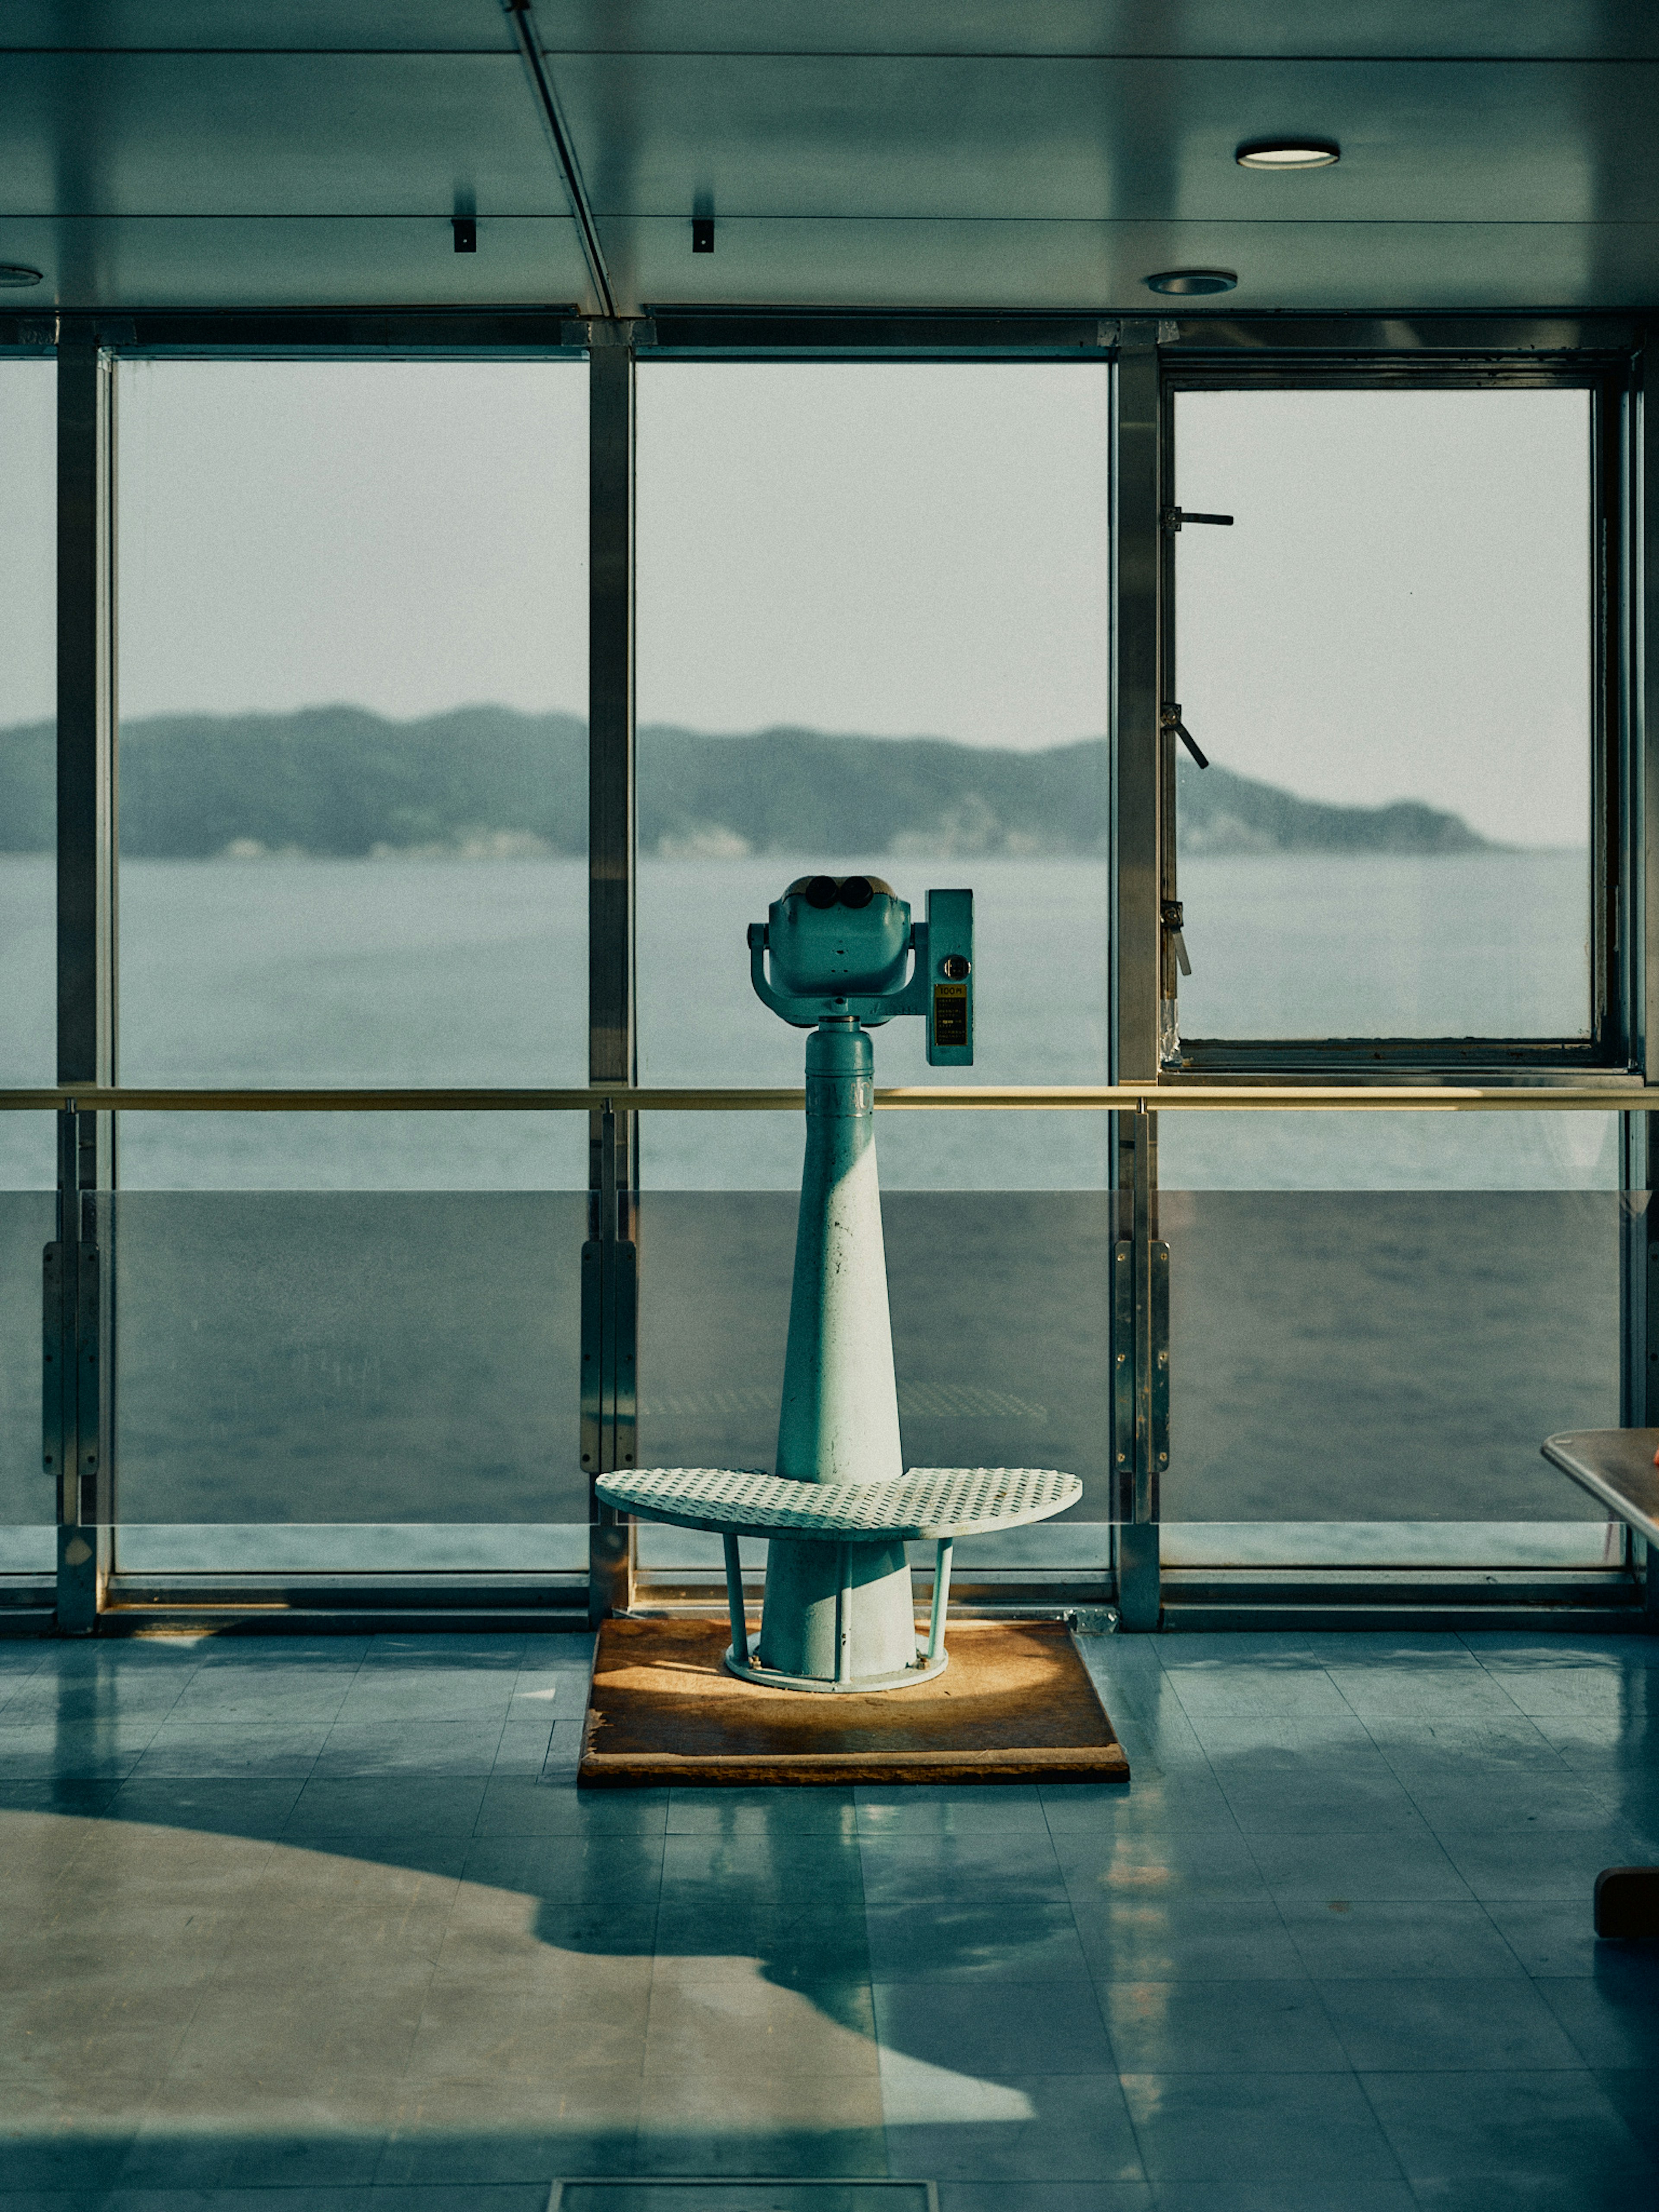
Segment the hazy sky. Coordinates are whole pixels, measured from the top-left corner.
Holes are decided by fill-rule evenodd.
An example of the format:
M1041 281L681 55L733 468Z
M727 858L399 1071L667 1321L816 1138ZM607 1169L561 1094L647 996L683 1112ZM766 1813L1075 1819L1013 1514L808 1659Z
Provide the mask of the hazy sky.
M640 372L640 714L726 731L782 722L1030 748L1103 732L1107 714L1107 377L1099 364L662 364ZM1185 395L1178 404L1178 499L1237 514L1235 528L1181 535L1179 690L1188 721L1218 761L1315 796L1368 803L1408 796L1456 809L1488 834L1526 842L1583 842L1588 787L1588 406L1582 392ZM483 699L583 712L586 679L586 369L580 363L124 363L119 372L121 696L123 713L274 709L347 699L402 717ZM51 368L0 363L0 584L14 644L0 678L0 723L52 712Z
M1198 510L1234 513L1233 527L1183 529L1177 542L1178 667L1176 687L1188 726L1218 762L1315 798L1370 804L1416 797L1459 812L1486 834L1516 843L1583 845L1588 842L1591 669L1588 393L1543 391L1198 392L1176 398L1176 500Z

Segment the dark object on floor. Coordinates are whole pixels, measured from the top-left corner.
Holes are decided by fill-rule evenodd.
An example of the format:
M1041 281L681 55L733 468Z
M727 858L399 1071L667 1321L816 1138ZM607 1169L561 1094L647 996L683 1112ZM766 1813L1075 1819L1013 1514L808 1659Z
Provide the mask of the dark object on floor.
M1064 1781L1127 1783L1130 1766L1067 1628L1062 1622L959 1622L948 1631L948 1670L918 1686L882 1693L809 1696L738 1680L723 1666L731 1632L725 1621L611 1620L599 1630L578 1778L584 1786L940 1784Z
M1561 1433L1546 1440L1542 1454L1648 1541L1649 1574L1653 1572L1654 1545L1659 1542L1659 1430L1643 1428ZM1595 1877L1593 1923L1598 1938L1641 1938L1659 1936L1659 1867L1616 1867L1605 1869Z
M1599 1938L1649 1938L1659 1936L1659 1867L1636 1866L1604 1868L1596 1876L1594 1895L1595 1931Z

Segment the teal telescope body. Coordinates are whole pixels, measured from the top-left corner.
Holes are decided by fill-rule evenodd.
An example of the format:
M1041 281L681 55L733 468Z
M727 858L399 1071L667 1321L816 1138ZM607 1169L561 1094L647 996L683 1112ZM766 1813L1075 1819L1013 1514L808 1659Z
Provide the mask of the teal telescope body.
M749 933L754 989L786 1021L805 1029L805 1144L775 1474L805 1483L890 1485L903 1474L874 1138L874 1054L869 1029L903 1014L926 1019L930 1063L969 1065L973 1035L972 892L931 890L926 922L913 925L909 906L877 878L817 877L796 882ZM820 1690L893 1688L937 1674L946 1662L943 1649L918 1650L909 1566L902 1540L835 1545L771 1538L757 1661L734 1651L727 1661L738 1673L778 1686Z
M723 1540L732 1640L725 1662L732 1673L771 1688L817 1692L899 1691L933 1678L947 1665L945 1632L954 1539L1025 1525L1076 1505L1083 1493L1078 1478L1052 1468L903 1468L874 1141L873 1027L905 1014L925 1019L930 1063L968 1066L973 1058L972 893L932 890L922 924L888 885L873 878L820 876L798 880L748 932L754 988L769 1008L805 1030L805 1144L775 1470L669 1468L609 1472L594 1486L601 1503L643 1517L720 1533ZM750 1645L739 1542L759 1536L769 1542L759 1649ZM933 1596L926 1641L919 1647L907 1545L915 1540L935 1547Z

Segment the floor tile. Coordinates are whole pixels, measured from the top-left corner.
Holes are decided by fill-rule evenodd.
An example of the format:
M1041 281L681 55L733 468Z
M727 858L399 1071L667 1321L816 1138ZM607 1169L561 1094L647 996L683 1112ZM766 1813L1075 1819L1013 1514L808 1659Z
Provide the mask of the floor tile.
M477 1972L434 1975L420 1988L418 2017L398 2073L406 2086L434 2080L483 2080L503 2075L553 2082L567 2072L621 2067L636 2074L645 2056L652 1992L649 1960L628 1960L625 1976L612 1960L588 1983L556 1960L526 1962L523 1971L507 1971L500 1962L482 1963Z
M953 2072L999 2077L1011 2054L1017 2054L1022 2069L1048 2075L1110 2072L1114 2060L1094 1989L1087 1984L1017 1984L999 1981L993 1994L973 1984L876 1984L874 1999L876 2029L884 2051L895 2051Z
M890 2171L945 2181L1139 2183L1146 2173L1121 2086L1112 2072L1030 2075L1016 2072L989 2085L964 2081L956 2099L945 2094L933 2100L939 2118L911 2117L929 2109L928 2094L910 2083L908 2094L890 2098L887 2136Z
M356 1838L364 1848L385 1847L403 1839L438 1834L471 1836L484 1798L484 1776L433 1777L337 1776L313 1774L301 1790L285 1834L290 1843L326 1837Z
M1534 1977L1589 1975L1600 1947L1595 1936L1590 1899L1588 1894L1571 1901L1507 1903L1496 1900L1485 1907L1488 1917L1509 1945L1526 1972Z
M1349 2062L1358 2070L1421 2073L1577 2068L1585 2062L1541 1995L1544 1986L1515 1977L1323 1980L1316 1986Z
M1659 2066L1659 1962L1651 1962L1651 1971L1626 1976L1618 1971L1623 1961L1608 1960L1592 1977L1542 1978L1534 1984L1541 2000L1565 2033L1577 2055L1590 2067L1616 2069Z
M488 1777L492 1771L505 1720L492 1717L477 1720L388 1720L378 1723L343 1719L336 1723L320 1749L315 1771L319 1778L369 1777L406 1773L423 1778L442 1775Z
M871 1972L881 1981L945 1983L971 1981L1087 1981L1091 1972L1064 1890L1023 1895L1016 1889L963 1895L947 1884L941 1901L929 1907L870 1905L865 1915Z
M1125 2074L1123 2087L1147 2176L1155 2182L1194 2181L1280 2184L1329 2191L1332 2206L1348 2206L1351 2191L1396 2180L1399 2166L1358 2082L1350 2073L1276 2075L1266 2096L1259 2078L1246 2075Z
M816 1788L808 1790L677 1790L669 1794L665 1820L666 1832L677 1835L715 1835L730 1841L808 1836L851 1841L859 1832L859 1811L853 1790Z
M194 1722L164 1722L133 1768L131 1779L141 1782L156 1777L261 1777L303 1780L313 1771L331 1723L325 1718L312 1723L252 1723L228 1725Z
M1267 1892L1256 1855L1248 1839L1237 1828L1206 1830L1192 1835L1139 1830L1127 1825L1115 1832L1081 1835L1065 1831L1054 1838L1055 1855L1070 1894L1080 1905L1133 1897L1231 1896L1263 1901Z
M423 2191L446 2185L540 2184L544 2208L550 2182L557 2174L629 2172L634 2169L642 2079L637 2069L576 2067L544 2082L485 2075L407 2083L392 2102L382 2152L374 2170L376 2200L389 2188ZM387 2198L387 2212L421 2212L423 2197ZM380 2212L377 2204L365 2206L362 2212Z
M1105 1982L1100 1985L1100 1999L1117 2066L1125 2074L1218 2073L1294 2074L1347 2072L1351 2063L1311 1984L1277 1978L1263 1981Z
M1538 2184L1589 2172L1602 2179L1623 2175L1632 2191L1651 2189L1659 2177L1648 2154L1589 2073L1563 2071L1482 2073L1475 2096L1466 2075L1372 2073L1361 2077L1379 2121L1409 2180L1514 2179Z
M1278 1906L1266 1898L1255 1900L1210 1897L1160 1899L1133 1894L1115 1902L1073 1907L1080 1940L1094 1975L1104 1980L1197 1981L1305 1978L1308 1971Z
M1619 1822L1595 1827L1545 1826L1456 1827L1441 1822L1435 1830L1446 1856L1476 1898L1498 1902L1589 1899L1597 1872L1607 1865L1648 1863L1651 1846L1642 1835Z
M879 2082L874 2075L743 2073L701 2066L687 2075L659 2070L644 2078L634 2167L641 2173L881 2174L887 2161Z
M939 2212L1160 2212L1153 2185L1138 2181L1110 2183L1084 2180L1024 2182L1000 2179L989 2181L946 2180L939 2188ZM0 2212L6 2210L0 2199Z
M1258 1833L1249 1840L1254 1860L1270 1896L1286 1900L1327 1900L1337 1896L1352 1901L1470 1900L1470 1888L1434 1833L1421 1824L1354 1832Z
M711 2081L757 2074L774 2078L799 2074L875 2078L878 2069L874 2008L868 1982L851 1982L823 1991L819 2002L756 1978L659 1980L652 1987L644 2062L647 2077L667 2073L687 2080L706 2069Z
M1205 1740L1204 1722L1218 1718L1267 1717L1300 1720L1350 1722L1352 1717L1341 1692L1322 1668L1300 1663L1275 1668L1217 1659L1203 1664L1166 1668L1169 1680L1194 1723L1201 1742Z
M501 1777L493 1773L478 1804L476 1824L478 1835L617 1833L636 1831L665 1833L670 1794L665 1790L617 1790L579 1791L572 1782L541 1782L522 1776Z
M1286 1902L1280 1909L1305 1968L1314 1978L1353 1978L1358 1979L1502 1977L1522 1972L1518 1960L1480 1905L1453 1902L1370 1903L1337 1899L1326 1902Z

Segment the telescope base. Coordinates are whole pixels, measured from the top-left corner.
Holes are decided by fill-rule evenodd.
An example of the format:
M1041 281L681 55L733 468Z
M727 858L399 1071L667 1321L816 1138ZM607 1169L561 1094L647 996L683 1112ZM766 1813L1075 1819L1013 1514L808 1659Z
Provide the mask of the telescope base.
M946 1653L932 1661L919 1654L916 1662L902 1670L840 1680L786 1673L738 1658L729 1646L724 1656L724 1663L730 1674L767 1687L792 1691L833 1694L863 1693L904 1689L933 1679L944 1671L949 1662Z
M1072 1633L1060 1620L970 1620L952 1625L951 1668L900 1692L808 1696L734 1676L724 1662L731 1636L724 1620L633 1617L611 1617L600 1627L577 1778L583 1788L866 1786L1027 1784L1127 1784L1130 1768Z

